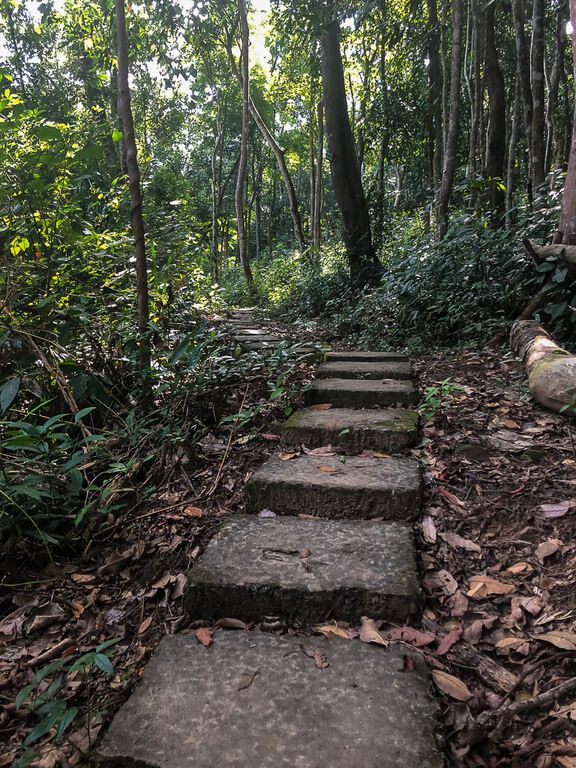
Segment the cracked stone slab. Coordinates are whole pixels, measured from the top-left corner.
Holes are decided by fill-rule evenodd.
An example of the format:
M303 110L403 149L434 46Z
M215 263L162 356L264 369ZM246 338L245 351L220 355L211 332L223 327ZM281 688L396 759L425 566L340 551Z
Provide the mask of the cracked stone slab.
M408 357L403 353L388 351L331 351L326 358L327 362L345 361L362 362L377 362L400 361L407 361Z
M378 458L359 456L346 457L301 455L286 462L273 455L255 472L245 488L248 510L257 511L267 508L278 514L305 514L319 517L365 519L378 517L390 520L413 520L418 516L421 499L421 469L415 460L394 457Z
M412 370L409 361L372 362L360 361L334 361L325 363L317 368L315 374L316 378L364 379L373 380L395 379L404 380L411 378Z
M414 411L399 409L364 410L344 408L335 408L319 411L308 408L296 412L283 424L281 429L284 442L292 444L303 444L309 447L332 445L351 450L371 449L386 452L397 452L413 446L418 440L419 415Z
M317 379L304 394L307 405L323 403L331 403L334 407L351 408L365 408L382 407L396 405L409 406L415 404L417 397L415 387L411 381L391 380L378 380L380 381L341 378Z
M437 708L432 697L427 670L415 654L413 671L402 673L404 648L381 649L355 640L288 637L257 632L216 632L213 646L207 650L191 635L166 636L149 663L133 695L121 709L99 745L96 757L101 768L298 768L442 768L443 762L434 742ZM328 665L321 670L307 653L322 653Z
M227 521L210 543L190 573L185 600L186 612L192 620L203 619L236 618L248 622L258 622L267 616L278 616L289 626L296 622L314 623L332 619L358 623L363 615L402 623L419 611L420 595L411 525L385 522L305 519L294 517L265 518L250 516L237 516Z

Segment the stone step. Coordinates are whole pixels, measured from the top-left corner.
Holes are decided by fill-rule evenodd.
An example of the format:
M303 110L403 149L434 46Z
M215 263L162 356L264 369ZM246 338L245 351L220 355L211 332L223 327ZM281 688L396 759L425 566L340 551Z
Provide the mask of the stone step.
M316 378L321 379L331 378L350 379L382 380L387 379L407 380L412 376L412 370L409 361L373 362L357 361L332 361L319 366L315 373Z
M295 517L274 517L236 516L228 521L211 541L190 574L185 600L186 611L191 620L233 618L259 623L266 616L279 617L283 624L290 626L297 622L316 623L332 619L358 623L363 615L402 623L419 611L420 595L411 526L405 524L385 522L306 519Z
M327 362L345 361L360 362L376 362L403 361L408 360L407 354L391 351L387 352L377 351L331 351L327 356Z
M351 408L370 408L396 405L409 406L415 404L417 397L416 391L411 381L388 380L378 381L360 379L356 380L340 378L317 379L304 394L306 405L329 403L334 407Z
M390 520L413 520L418 516L421 499L421 471L418 463L410 459L400 458L379 458L359 456L350 457L302 455L286 461L272 455L254 474L244 489L248 510L258 512L264 509L270 509L278 514L293 515L302 514L328 518L382 518Z
M260 339L262 337L265 339L271 339L269 338L277 339L278 337L270 334L267 330L255 327L243 327L234 331L236 336L237 337L241 337L248 336Z
M334 408L319 411L309 408L295 412L281 427L283 441L289 444L303 444L309 447L329 445L341 447L353 451L367 449L394 453L412 446L417 442L419 417L415 411L400 409L363 410Z
M415 668L403 673L405 648L382 649L353 639L281 636L254 632L217 631L212 648L203 648L192 634L165 637L149 663L140 684L114 720L97 749L97 761L102 768L127 768L131 766L166 768L338 768L442 768L443 761L436 748L434 736L437 708L431 697L427 670L417 654L411 654Z
M247 334L242 331L234 335L234 340L240 344L252 342L256 341L260 342L275 343L279 343L284 340L277 336L268 334L263 332L259 332L255 334Z

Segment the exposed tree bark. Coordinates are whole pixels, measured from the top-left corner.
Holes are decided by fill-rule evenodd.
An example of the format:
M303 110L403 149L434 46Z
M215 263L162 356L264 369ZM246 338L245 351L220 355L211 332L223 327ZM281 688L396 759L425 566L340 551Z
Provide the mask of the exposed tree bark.
M379 153L377 179L375 241L377 251L381 247L383 238L385 197L385 165L388 152L389 136L388 119L388 99L386 53L388 28L388 9L387 0L381 0L380 5L381 17L381 28L379 57L380 83L380 95L382 107L382 116L380 120L380 130ZM434 144L435 138L440 142L439 150L441 154L442 131L441 114L441 84L438 80L437 89L435 94L436 102L431 104L431 114L437 115L437 123L433 124L431 140ZM438 47L435 52L436 64L440 73L439 46L439 32L437 28L430 31L438 37ZM434 93L431 81L430 92L430 99L434 98ZM435 8L436 0L427 0ZM434 66L432 56L430 66ZM435 153L435 144L431 150Z
M317 252L319 252L321 241L321 222L323 191L323 166L324 144L324 125L323 98L318 100L317 109L317 147L316 172L314 194L314 204L313 209L314 213L312 237L313 246Z
M366 282L379 272L379 263L372 244L370 224L367 204L362 186L360 170L348 113L342 61L340 47L340 31L336 20L330 20L326 26L321 37L321 56L326 127L334 192L343 219L346 251L352 280L359 283Z
M219 198L221 187L222 163L224 133L221 118L220 94L218 90L217 97L217 110L214 143L211 158L211 198L212 216L211 239L211 272L212 278L216 284L219 279L219 250L218 246L219 238L219 217L220 213L219 202Z
M575 99L575 117L573 121L571 145L562 203L560 219L558 229L554 237L554 242L559 243L576 244L576 97ZM572 44L574 81L576 85L576 0L570 0L569 4L570 10L570 18L572 25Z
M513 222L513 214L512 216L514 190L515 172L516 151L518 140L518 127L521 105L521 98L520 81L518 73L516 77L510 124L506 178L505 209L505 223L506 229L511 229Z
M284 150L280 146L273 135L258 111L251 97L249 103L250 112L260 132L270 147L275 157L283 180L287 195L289 207L293 225L294 235L298 244L299 248L303 251L308 247L304 235L297 197L290 173L286 163Z
M129 85L129 73L128 50L124 0L115 0L118 73L118 89L119 101L118 110L122 120L126 158L125 158L131 202L131 224L134 240L136 265L137 301L137 314L141 363L145 376L150 364L150 347L148 334L149 312L149 298L144 224L143 219L141 181L139 168Z
M495 35L496 1L492 0L486 8L485 78L489 99L489 122L485 172L489 185L489 201L491 209L494 213L493 224L500 225L504 223L505 201L505 192L503 188L504 168L506 149L506 111L504 78L499 63Z
M530 392L536 401L548 408L557 411L576 400L576 357L556 344L546 330L537 321L525 320L517 320L512 327L510 341L513 352L523 359L527 373Z
M560 84L564 68L564 60L567 43L567 36L565 32L565 22L563 11L560 7L556 12L555 27L555 53L548 85L548 101L546 113L547 135L546 139L545 172L548 173L554 165L554 159L559 156L558 147L564 144L563 134L557 116Z
M479 141L482 130L483 83L481 73L484 45L484 19L475 2L473 6L473 40L472 49L473 63L472 67L473 75L473 85L471 93L471 119L469 145L468 168L468 178L472 179L476 177L478 170L477 166Z
M238 8L241 30L242 47L240 56L241 60L242 81L242 114L240 150L240 156L235 197L235 205L237 222L238 252L239 257L247 284L251 288L253 284L253 277L248 257L244 213L244 188L246 179L247 159L247 151L249 128L249 33L245 0L238 0Z
M453 25L451 69L450 78L450 112L444 158L444 164L441 185L437 203L437 223L438 235L441 240L445 236L448 225L448 207L453 188L456 165L457 141L459 124L462 54L462 0L452 0L452 21Z
M429 96L431 120L432 164L432 182L434 198L440 188L443 160L443 152L442 101L443 86L442 79L441 42L436 0L428 0L429 28L429 46L428 50L429 60ZM383 60L385 52L383 47L382 56Z
M528 199L531 204L533 195L531 176L532 170L532 124L533 104L530 74L530 59L528 46L526 38L524 9L523 0L511 0L515 37L517 68L520 79L523 109L524 125L528 155Z
M533 0L532 33L530 60L530 71L533 107L532 118L532 158L531 174L534 193L545 182L545 143L544 138L545 116L545 90L544 67L544 16L545 0Z

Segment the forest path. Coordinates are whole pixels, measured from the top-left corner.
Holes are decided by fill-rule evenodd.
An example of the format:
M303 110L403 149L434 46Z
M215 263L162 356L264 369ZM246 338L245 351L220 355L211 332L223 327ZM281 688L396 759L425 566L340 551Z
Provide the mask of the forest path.
M131 699L123 706L101 744L97 756L102 766L166 768L256 767L261 768L440 768L443 761L435 746L436 710L425 665L399 647L387 647L372 619L403 623L419 614L421 599L411 521L419 516L423 481L418 463L404 455L388 455L404 451L418 440L418 414L397 406L413 404L416 397L408 359L395 353L336 353L329 353L306 397L309 406L291 416L281 429L285 449L269 458L245 485L246 513L231 516L209 544L190 574L185 602L190 619L215 621L217 626L232 627L254 622L259 628L246 631L221 631L204 643L199 635L184 633L164 638ZM230 320L242 345L278 344L281 339L262 332L254 313L237 311ZM361 624L359 634L341 623Z

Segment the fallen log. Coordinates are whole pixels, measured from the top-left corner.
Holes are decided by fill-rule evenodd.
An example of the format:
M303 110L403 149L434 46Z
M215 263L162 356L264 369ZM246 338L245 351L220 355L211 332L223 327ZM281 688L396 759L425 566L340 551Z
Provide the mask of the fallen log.
M558 412L565 406L576 402L576 356L561 348L537 321L519 319L513 324L510 336L510 344L513 352L521 358L525 364L530 392L535 400L546 407Z

